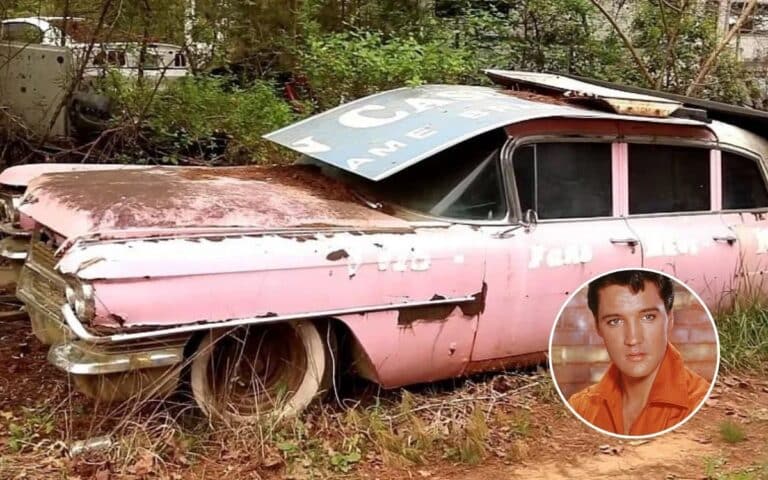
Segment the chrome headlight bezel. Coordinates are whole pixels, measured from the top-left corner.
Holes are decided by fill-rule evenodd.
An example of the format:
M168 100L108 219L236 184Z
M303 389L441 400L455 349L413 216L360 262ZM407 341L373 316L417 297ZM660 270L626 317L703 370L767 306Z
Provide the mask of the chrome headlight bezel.
M73 309L78 318L85 321L89 321L94 317L95 313L94 290L91 284L69 282L65 290L65 294L67 302Z

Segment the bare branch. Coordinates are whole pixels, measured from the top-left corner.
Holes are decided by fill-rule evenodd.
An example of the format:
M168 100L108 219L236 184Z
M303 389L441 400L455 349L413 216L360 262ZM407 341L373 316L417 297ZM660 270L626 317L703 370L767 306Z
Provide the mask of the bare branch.
M732 39L741 28L752 13L757 3L757 0L750 0L744 6L736 22L718 44L703 64L696 77L686 91L686 96L692 96L701 89L703 81L710 72L713 67L715 66L719 56Z
M629 39L618 24L611 14L605 10L598 0L590 0L592 4L596 7L611 24L614 30L620 37L632 56L637 66L640 70L648 86L650 87L654 85L654 81L647 68Z
M690 4L688 0L684 0L682 3L678 12L677 22L673 31L668 36L666 49L663 63L656 81L655 86L657 90L661 88L661 84L670 67L674 62L677 43L678 43L679 33L682 27L683 17L686 13L687 9ZM665 2L661 1L660 6L663 16Z
M106 0L103 4L99 19L85 53L82 61L75 76L69 86L66 93L57 107L48 127L47 132L51 131L64 107L68 103L82 80L86 68L98 36L105 22L112 0ZM43 140L47 137L47 133L43 136Z

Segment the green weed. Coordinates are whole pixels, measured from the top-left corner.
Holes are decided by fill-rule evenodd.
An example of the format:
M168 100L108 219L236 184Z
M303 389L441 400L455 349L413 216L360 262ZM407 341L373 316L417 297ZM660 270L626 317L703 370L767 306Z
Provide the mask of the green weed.
M741 425L731 420L726 420L720 423L719 428L720 436L723 441L730 444L742 442L746 439L746 433Z
M754 300L745 304L737 303L731 311L718 316L717 323L721 347L722 365L729 370L745 370L764 369L768 362L768 311L762 301Z

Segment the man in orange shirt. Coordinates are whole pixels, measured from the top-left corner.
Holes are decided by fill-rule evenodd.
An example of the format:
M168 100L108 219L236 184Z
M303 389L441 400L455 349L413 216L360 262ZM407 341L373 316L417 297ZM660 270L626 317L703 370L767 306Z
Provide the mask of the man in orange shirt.
M592 425L609 432L632 436L653 434L674 426L688 417L703 400L710 386L706 380L686 367L680 354L669 341L674 322L672 307L675 299L672 281L664 275L642 270L626 270L612 273L599 278L590 283L588 289L588 305L594 316L597 332L603 340L611 361L609 368L598 383L572 395L569 402L575 411Z

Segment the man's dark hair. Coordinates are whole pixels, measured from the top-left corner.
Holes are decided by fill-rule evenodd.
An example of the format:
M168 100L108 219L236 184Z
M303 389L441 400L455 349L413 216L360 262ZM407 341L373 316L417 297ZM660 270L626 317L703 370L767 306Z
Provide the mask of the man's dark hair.
M628 287L634 295L645 289L645 282L649 282L657 287L660 296L664 303L667 312L671 311L674 301L674 290L672 282L669 277L653 272L641 270L624 270L611 273L598 278L589 283L587 295L588 306L597 321L598 315L599 291L608 286L615 285Z

